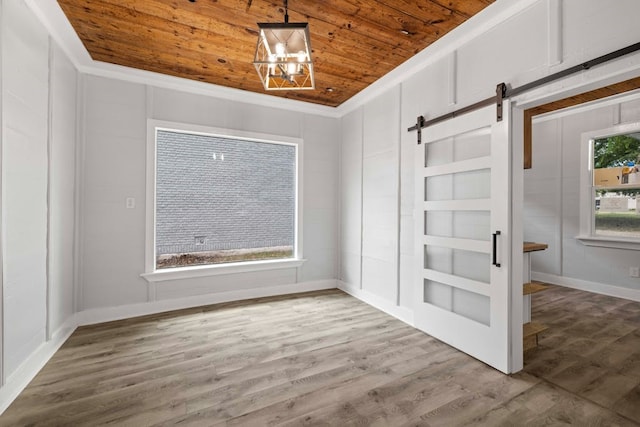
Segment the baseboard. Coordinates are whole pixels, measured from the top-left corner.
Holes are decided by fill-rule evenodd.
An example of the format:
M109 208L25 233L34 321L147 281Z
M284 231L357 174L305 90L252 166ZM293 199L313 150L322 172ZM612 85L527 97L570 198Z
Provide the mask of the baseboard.
M51 339L44 343L25 360L15 372L8 377L5 385L0 388L0 415L4 412L15 399L32 380L75 330L77 326L77 319L75 315L71 315L65 322L53 335Z
M170 311L226 302L280 295L300 293L304 292L337 288L336 280L331 279L259 288L246 289L216 293L166 300L112 307L85 310L78 314L78 325L87 325L136 317Z
M367 291L363 290L356 286L346 283L342 281L338 281L338 288L360 300L406 323L411 326L414 326L413 311L407 308L399 306L382 298Z
M558 285L599 294L636 301L640 302L640 289L633 289L583 280L563 276L559 276L551 274L538 272L532 272L532 279L544 282Z

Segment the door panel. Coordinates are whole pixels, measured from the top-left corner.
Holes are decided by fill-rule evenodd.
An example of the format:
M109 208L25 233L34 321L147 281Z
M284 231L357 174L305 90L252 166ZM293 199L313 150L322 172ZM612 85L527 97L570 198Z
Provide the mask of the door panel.
M416 206L418 210L415 232L417 253L424 259L417 267L415 323L417 327L467 353L504 372L509 372L509 321L510 207L509 103L505 100L503 121L496 122L496 106L490 106L437 124L423 130L423 143L416 148Z

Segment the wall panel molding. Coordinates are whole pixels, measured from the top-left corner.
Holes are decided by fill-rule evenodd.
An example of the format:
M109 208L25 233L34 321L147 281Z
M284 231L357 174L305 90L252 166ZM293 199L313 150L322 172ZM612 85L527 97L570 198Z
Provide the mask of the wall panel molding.
M563 60L562 19L563 0L547 0L548 18L547 32L548 48L548 64L550 67L562 64Z

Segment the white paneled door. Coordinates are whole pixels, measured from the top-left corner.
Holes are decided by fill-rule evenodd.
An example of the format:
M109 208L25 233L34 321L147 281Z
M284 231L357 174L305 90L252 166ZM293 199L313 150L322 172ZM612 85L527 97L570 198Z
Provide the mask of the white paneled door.
M503 372L509 372L509 277L511 245L510 220L510 107L506 99L503 105L503 121L497 121L495 104L428 127L423 130L423 143L416 148L416 244L417 264L416 302L414 316L416 327Z

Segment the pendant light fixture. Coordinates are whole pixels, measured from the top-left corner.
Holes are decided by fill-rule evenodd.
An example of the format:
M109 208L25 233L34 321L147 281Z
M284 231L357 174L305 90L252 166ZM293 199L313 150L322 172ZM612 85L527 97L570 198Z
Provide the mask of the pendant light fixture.
M289 23L288 10L288 0L284 0L285 13L284 18L284 23L258 23L259 29L258 41L254 58L254 65L266 90L307 90L315 88L313 70L313 63L311 59L311 49L308 23Z

